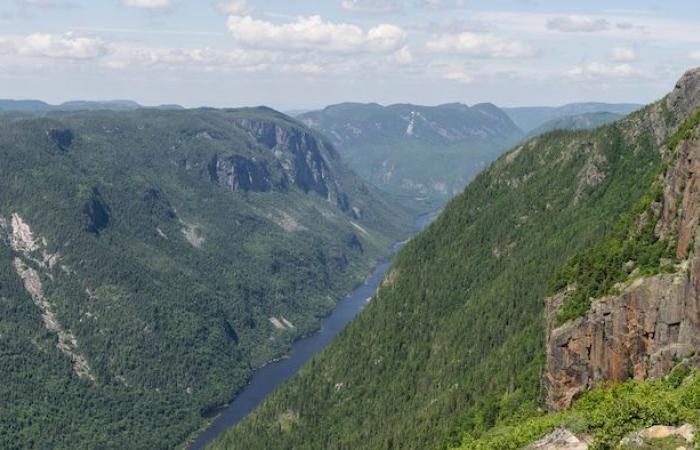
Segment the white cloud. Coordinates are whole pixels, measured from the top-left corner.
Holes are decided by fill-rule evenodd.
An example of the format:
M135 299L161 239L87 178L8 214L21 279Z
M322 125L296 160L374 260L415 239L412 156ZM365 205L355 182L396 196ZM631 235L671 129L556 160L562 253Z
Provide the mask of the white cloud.
M614 64L614 65L596 62L592 62L584 65L579 66L567 71L567 75L576 78L582 79L605 78L627 78L640 75L640 74L635 68L628 64Z
M106 54L108 50L106 45L100 38L84 37L78 36L73 33L67 33L62 35L41 33L35 33L19 39L9 40L13 51L20 56L74 59L92 59L100 57Z
M414 61L413 54L407 46L405 46L390 56L390 60L397 63L401 65L406 65L410 64Z
M248 47L275 50L314 50L332 53L360 53L364 52L383 53L391 53L400 49L406 40L406 33L399 27L387 24L380 24L366 31L355 25L340 23L325 22L320 16L298 17L294 22L278 25L248 16L231 16L228 20L228 28L235 41Z
M462 71L452 71L444 74L442 76L444 79L464 84L470 83L474 80L472 76Z
M467 0L420 0L419 4L425 7L436 9L440 9L459 8L463 7L467 5Z
M170 6L170 0L122 0L122 2L125 6L146 9L159 9L166 8Z
M625 47L615 47L612 51L611 56L614 61L619 62L630 62L636 60L637 57L636 53L633 49Z
M252 9L246 0L229 0L224 2L217 4L217 10L224 14L231 15L241 15L248 14Z
M700 60L700 51L697 51L693 52L689 55L691 59Z
M603 31L609 29L610 23L606 19L575 15L571 15L569 16L563 16L552 18L547 21L546 25L549 30L564 32L590 32Z
M467 55L480 57L499 58L511 58L530 57L536 54L535 49L528 45L519 41L509 40L490 34L480 34L469 32L454 34L445 34L427 42L426 47L429 51L440 53L450 53Z
M102 61L103 66L114 69L137 68L153 68L168 69L180 68L209 71L213 68L226 69L249 69L261 66L267 66L277 61L277 55L268 52L250 51L240 49L229 51L224 51L206 48L179 49L136 47L117 45L109 56Z
M341 5L344 10L352 12L367 13L391 13L400 10L400 4L395 0L343 0Z

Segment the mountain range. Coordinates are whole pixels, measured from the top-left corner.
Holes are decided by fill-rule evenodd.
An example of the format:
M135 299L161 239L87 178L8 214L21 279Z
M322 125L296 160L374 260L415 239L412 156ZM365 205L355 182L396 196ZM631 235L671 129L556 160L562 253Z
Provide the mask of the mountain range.
M687 72L668 96L620 120L594 130L555 131L530 139L499 158L445 208L438 220L402 250L367 308L339 337L285 386L274 393L259 409L224 436L213 449L301 448L376 449L380 448L547 449L624 448L637 442L652 448L684 448L699 424L700 392L698 322L699 219L697 166L700 162L700 69Z
M265 108L229 110L158 110L57 112L0 118L0 318L0 424L0 448L175 448L206 423L217 408L227 403L246 383L253 370L284 354L292 341L315 330L339 298L362 280L377 261L388 256L393 243L410 235L414 216L352 173L322 136L284 115Z
M690 71L669 96L625 117L639 105L576 104L558 108L501 109L491 104L442 106L343 104L291 118L268 108L220 109L144 108L133 102L69 102L56 106L34 101L0 101L0 156L4 164L0 181L0 351L2 448L176 448L190 439L243 387L255 369L285 354L295 340L314 331L343 294L362 281L376 262L389 256L392 243L409 237L416 215L447 205L435 224L405 247L365 311L325 350L243 422L214 444L214 448L521 448L561 426L604 446L650 421L646 415L622 424L595 420L595 410L615 407L599 396L621 395L632 404L638 390L605 391L605 382L673 375L673 384L641 385L684 411L696 403L676 399L694 394L693 366L696 343L684 309L694 294L695 156L700 100L700 72ZM695 420L684 414L667 420L669 426ZM651 291L673 301L660 306ZM617 341L624 342L625 352L615 355ZM647 320L654 332L634 326Z
M548 122L570 116L577 116L594 113L610 113L624 116L642 108L644 105L634 104L616 104L596 102L585 102L581 103L573 103L555 107L506 107L502 109L524 133L529 133Z
M143 106L131 100L88 101L70 101L62 103L58 105L52 105L42 101L36 100L24 100L0 99L0 112L44 113L51 111L98 111L102 110L123 111L131 111L142 108ZM183 109L183 107L176 105L162 105L155 108L166 109Z
M366 180L384 190L424 205L428 211L443 204L462 189L479 172L522 137L522 133L500 109L490 104L481 104L470 107L462 104L449 104L433 107L402 104L383 107L377 104L357 104L347 103L328 107L321 111L302 114L298 118L308 126L326 135L350 167Z

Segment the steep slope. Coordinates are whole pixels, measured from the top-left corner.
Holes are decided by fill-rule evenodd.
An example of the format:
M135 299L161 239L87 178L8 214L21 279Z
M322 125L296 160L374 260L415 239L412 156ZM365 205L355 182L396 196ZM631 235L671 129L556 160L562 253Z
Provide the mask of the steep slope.
M387 255L392 242L406 235L410 218L346 169L331 146L315 133L284 115L264 109L54 113L45 117L0 121L0 355L0 448L174 448L204 423L208 415L241 388L252 370L285 351L292 340L314 329L340 296L362 280L376 260Z
M516 143L522 134L504 113L493 105L483 104L470 107L460 104L451 104L434 107L407 105L394 105L385 107L375 104L342 104L329 107L321 111L302 114L299 118L306 124L327 136L352 168L362 177L384 190L423 202L425 210L431 210L445 202L462 190L467 183L505 150Z
M285 387L268 399L258 411L233 430L213 448L433 448L459 444L465 431L476 437L506 418L533 415L544 398L540 381L545 359L544 300L554 273L575 255L614 233L621 217L648 192L663 165L667 139L700 104L700 71L688 72L671 96L611 125L592 131L558 131L536 138L499 159L449 204L438 220L399 254L389 275L368 308L329 347Z
M642 108L643 105L635 104L614 104L590 102L588 103L574 103L565 105L558 107L524 107L502 108L503 111L510 117L512 121L526 133L528 133L550 121L570 116L579 116L585 114L606 112L614 114L625 115L629 114Z
M700 111L691 116L669 142L667 168L653 187L653 195L629 217L620 233L577 256L560 273L555 286L560 292L547 300L547 366L544 377L549 405L556 410L568 407L572 400L587 390L607 381L622 381L632 377L638 380L663 377L680 361L687 357L689 365L698 366L698 359L694 356L700 349L700 240L696 239L700 213L698 197L700 154Z
M587 113L579 115L567 116L556 118L544 123L527 134L526 140L556 130L574 130L591 129L599 127L615 121L623 117L623 115L619 114L604 112L597 112L595 113Z

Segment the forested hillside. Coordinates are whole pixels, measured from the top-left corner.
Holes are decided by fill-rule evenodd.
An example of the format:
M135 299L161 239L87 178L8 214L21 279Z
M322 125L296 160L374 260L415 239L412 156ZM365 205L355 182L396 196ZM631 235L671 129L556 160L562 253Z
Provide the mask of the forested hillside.
M495 425L511 419L532 416L543 404L541 376L544 365L544 304L557 271L575 255L615 234L621 220L632 212L657 179L669 155L667 141L700 105L700 72L689 72L670 96L622 120L593 131L557 131L535 138L500 158L450 203L432 227L408 244L398 256L385 282L366 310L335 341L287 385L270 397L255 413L233 429L213 447L223 449L290 448L443 448L462 444L466 432L472 443ZM488 446L482 448L518 448L514 446Z
M80 112L0 120L0 400L0 448L175 448L206 422L207 417L245 384L253 369L282 354L294 339L311 331L341 296L364 278L376 260L387 256L394 241L407 236L413 219L351 173L325 139L287 117L268 109L226 110L203 109L182 111Z
M424 211L430 211L442 205L462 190L469 181L521 138L523 134L502 111L490 103L470 106L455 103L431 107L403 104L384 106L376 104L361 104L347 103L327 107L323 110L300 115L299 119L328 137L354 171L374 185L405 198L407 203L421 205Z

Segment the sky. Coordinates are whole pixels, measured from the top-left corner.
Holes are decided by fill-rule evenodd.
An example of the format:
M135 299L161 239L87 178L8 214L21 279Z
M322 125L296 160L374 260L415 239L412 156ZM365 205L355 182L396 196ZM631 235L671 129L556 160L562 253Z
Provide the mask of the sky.
M285 111L313 109L345 101L424 104L492 102L500 106L557 105L580 101L648 103L666 94L684 71L700 65L700 5L697 0L145 0L0 0L0 98L39 99L53 103L71 100L131 99L146 105L169 104L224 107L265 105Z

